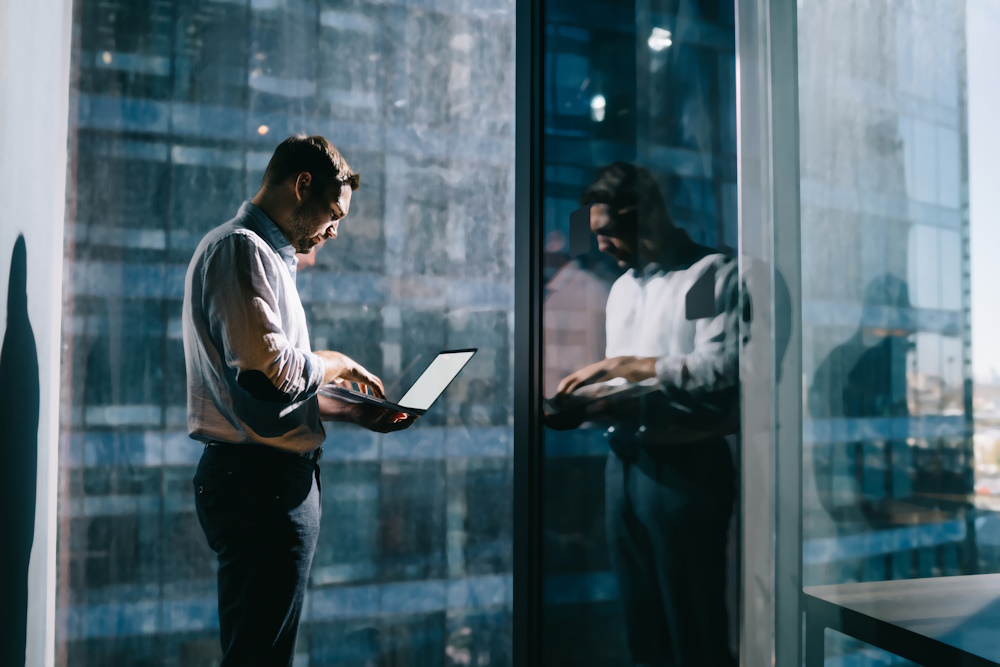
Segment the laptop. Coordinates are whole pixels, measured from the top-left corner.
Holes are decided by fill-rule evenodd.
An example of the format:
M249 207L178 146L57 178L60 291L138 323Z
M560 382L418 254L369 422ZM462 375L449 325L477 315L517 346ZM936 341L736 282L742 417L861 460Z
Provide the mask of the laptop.
M479 349L473 349L441 351L403 396L395 402L379 398L352 387L356 383L349 383L343 386L325 385L319 390L320 394L343 401L376 405L386 409L408 414L421 415L425 414L463 369Z

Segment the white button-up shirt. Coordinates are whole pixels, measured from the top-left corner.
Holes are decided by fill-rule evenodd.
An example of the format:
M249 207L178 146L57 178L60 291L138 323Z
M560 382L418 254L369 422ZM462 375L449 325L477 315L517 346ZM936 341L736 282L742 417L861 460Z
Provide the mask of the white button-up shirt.
M187 378L188 432L195 440L262 444L296 452L312 451L325 440L316 393L323 382L325 367L323 359L311 352L305 315L295 284L296 252L272 220L260 209L248 202L243 204L236 218L209 232L197 247L186 274L182 326Z
M676 246L669 251L671 259L661 264L649 264L641 271L629 270L614 283L608 298L606 314L607 357L629 356L657 358L656 375L665 387L695 393L733 388L738 383L740 315L737 262L694 243L682 231L675 235Z

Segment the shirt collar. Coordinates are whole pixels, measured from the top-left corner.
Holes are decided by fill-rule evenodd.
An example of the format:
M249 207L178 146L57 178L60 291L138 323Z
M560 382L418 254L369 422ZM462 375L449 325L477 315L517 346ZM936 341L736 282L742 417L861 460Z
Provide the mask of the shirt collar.
M295 276L295 272L298 261L294 248L273 220L261 209L247 200L242 205L239 211L239 217L246 225L258 233L285 261L293 277Z

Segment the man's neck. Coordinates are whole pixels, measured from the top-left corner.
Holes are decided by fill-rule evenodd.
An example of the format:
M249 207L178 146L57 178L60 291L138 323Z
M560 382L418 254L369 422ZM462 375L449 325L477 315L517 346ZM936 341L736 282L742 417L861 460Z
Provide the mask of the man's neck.
M262 189L252 198L250 202L264 213L275 225L287 240L289 235L284 221L287 217L281 213L286 209L274 196L267 193Z
M659 269L669 271L682 264L691 244L690 238L681 228L675 227L668 232L660 245L656 248L649 249L648 254L641 256L635 269L639 273L644 272L648 267L653 266Z

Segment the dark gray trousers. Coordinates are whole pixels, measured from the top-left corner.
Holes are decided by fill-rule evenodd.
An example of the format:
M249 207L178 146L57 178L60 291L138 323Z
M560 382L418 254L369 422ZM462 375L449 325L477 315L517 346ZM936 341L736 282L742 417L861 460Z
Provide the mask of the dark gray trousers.
M726 601L727 535L736 489L735 469L728 443L720 441L642 450L628 443L616 442L606 465L606 527L612 566L616 576L625 619L627 643L633 664L663 667L733 667L736 663L730 649Z
M220 632L223 652L222 667L291 666L303 603L318 535L321 515L319 469L316 463L300 457L253 445L207 446L193 479L198 517L210 546L218 555L218 585Z

